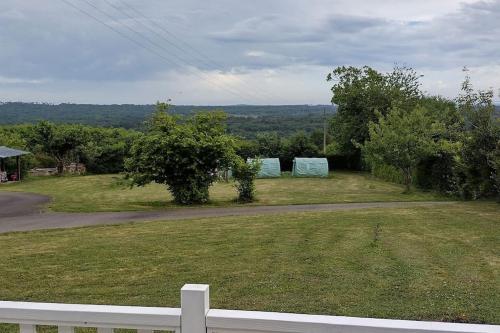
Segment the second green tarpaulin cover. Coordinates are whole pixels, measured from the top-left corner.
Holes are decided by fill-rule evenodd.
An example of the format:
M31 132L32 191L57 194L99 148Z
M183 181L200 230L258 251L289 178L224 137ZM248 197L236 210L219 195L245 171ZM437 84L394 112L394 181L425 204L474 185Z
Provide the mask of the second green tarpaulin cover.
M261 167L259 172L257 176L257 178L271 178L280 177L281 175L281 168L279 158L263 158L259 160L261 163ZM250 163L254 160L248 158L247 162Z

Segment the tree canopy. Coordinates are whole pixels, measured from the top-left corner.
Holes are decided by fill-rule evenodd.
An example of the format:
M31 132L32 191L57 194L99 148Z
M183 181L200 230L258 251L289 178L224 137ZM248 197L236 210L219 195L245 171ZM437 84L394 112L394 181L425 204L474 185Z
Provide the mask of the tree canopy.
M141 186L154 182L166 185L173 195L176 202L182 204L203 203L209 201L209 187L217 178L217 171L229 167L235 159L234 145L234 139L225 133L225 125L226 115L222 112L201 112L181 123L178 118L168 113L162 105L158 105L159 109L148 123L148 130L135 141L131 150L131 156L126 162L126 168L133 184Z
M408 112L405 112L398 108L394 108L386 115L379 113L377 122L369 122L369 140L365 141L364 145L359 145L370 163L380 163L390 165L398 169L402 174L407 191L409 191L411 186L413 173L415 168L421 160L428 156L435 155L445 144L442 139L437 139L444 130L443 124L432 119L426 109L421 107L417 107Z
M58 173L63 173L64 162L75 156L79 157L83 151L83 147L88 138L88 134L85 127L81 125L73 125L57 126L47 121L43 121L33 126L28 136L28 145L33 148L36 152L42 152L53 158L57 161L57 165Z
M464 130L460 132L463 148L458 156L456 169L457 177L458 190L461 195L466 198L478 198L484 196L491 196L499 193L498 182L499 172L497 158L498 143L500 140L500 120L494 117L493 90L480 91L474 91L469 75L467 75L462 85L462 92L457 99L458 108L464 120Z
M361 167L361 157L359 148L354 145L352 141L362 143L369 138L368 124L377 120L377 112L383 115L387 114L392 107L397 107L403 110L411 109L415 106L422 95L420 89L419 76L413 69L405 67L395 67L391 73L381 73L367 66L361 68L341 66L334 69L327 77L327 81L332 82L332 103L336 104L338 109L331 123L331 132L339 150L342 154L348 156L352 163L352 167L357 168Z

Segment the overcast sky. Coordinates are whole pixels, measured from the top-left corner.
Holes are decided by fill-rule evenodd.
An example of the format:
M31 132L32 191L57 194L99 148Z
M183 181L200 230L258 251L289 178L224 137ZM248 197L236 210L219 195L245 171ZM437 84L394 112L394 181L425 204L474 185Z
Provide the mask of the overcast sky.
M397 63L414 67L423 77L423 86L427 93L455 97L463 78L462 67L468 66L476 88L500 88L500 1L414 0L167 0L1 0L0 8L0 101L22 101L92 103L150 103L171 98L174 104L328 104L331 96L325 76L338 65L371 66L381 71L388 71Z

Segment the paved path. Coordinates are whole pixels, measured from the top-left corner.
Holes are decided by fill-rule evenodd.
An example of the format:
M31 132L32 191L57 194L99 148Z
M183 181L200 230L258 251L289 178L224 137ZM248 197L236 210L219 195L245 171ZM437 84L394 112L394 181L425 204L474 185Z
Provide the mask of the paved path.
M164 220L176 220L211 217L263 215L296 212L317 212L379 208L389 208L423 206L447 205L452 202L390 202L368 203L323 204L301 205L259 206L245 206L217 208L175 208L166 210L150 211L126 212L67 213L53 212L43 212L43 205L49 202L50 198L42 195L23 193L0 192L0 233L46 229L79 227L83 226L126 223L131 222L142 222Z
M45 196L36 194L25 193L7 192L0 192L0 220L6 218L22 216L35 214L41 212L41 207L49 202L50 202L50 197Z

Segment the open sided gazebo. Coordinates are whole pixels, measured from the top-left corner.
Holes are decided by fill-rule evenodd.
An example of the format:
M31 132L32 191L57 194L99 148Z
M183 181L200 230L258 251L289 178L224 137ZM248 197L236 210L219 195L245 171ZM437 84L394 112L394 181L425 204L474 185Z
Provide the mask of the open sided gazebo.
M21 169L20 158L22 155L31 154L28 152L24 151L7 147L3 146L0 146L0 172L5 172L5 159L10 158L16 158L17 174L17 180L21 180Z

